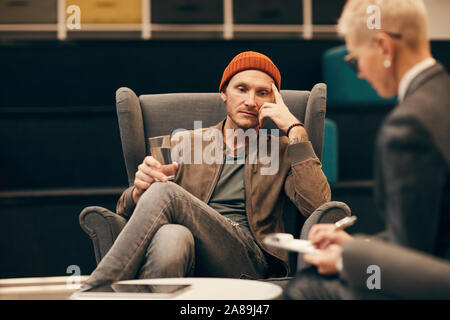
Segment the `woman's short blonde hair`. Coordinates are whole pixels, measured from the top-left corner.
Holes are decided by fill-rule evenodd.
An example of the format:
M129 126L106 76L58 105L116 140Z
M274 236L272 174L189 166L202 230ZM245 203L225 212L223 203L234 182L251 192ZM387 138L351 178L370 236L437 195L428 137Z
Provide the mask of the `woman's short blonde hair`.
M351 35L358 43L363 43L372 39L373 35L378 31L378 28L374 28L373 21L374 15L379 14L380 20L379 30L401 34L407 45L412 49L417 48L418 45L424 41L428 41L428 18L426 8L422 0L348 0L344 7L342 14L338 22L338 31L341 36Z

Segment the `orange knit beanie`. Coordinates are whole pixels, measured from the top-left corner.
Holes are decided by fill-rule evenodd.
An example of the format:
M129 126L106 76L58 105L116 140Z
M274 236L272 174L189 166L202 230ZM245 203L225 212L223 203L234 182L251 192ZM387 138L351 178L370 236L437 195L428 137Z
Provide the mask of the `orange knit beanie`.
M279 71L273 62L266 56L260 53L252 51L246 51L248 52L243 52L234 57L225 70L223 74L221 82L219 88L219 92L222 91L224 85L226 85L231 78L236 74L240 72L245 70L254 69L262 71L266 73L272 77L278 90L280 90L281 79L281 75Z

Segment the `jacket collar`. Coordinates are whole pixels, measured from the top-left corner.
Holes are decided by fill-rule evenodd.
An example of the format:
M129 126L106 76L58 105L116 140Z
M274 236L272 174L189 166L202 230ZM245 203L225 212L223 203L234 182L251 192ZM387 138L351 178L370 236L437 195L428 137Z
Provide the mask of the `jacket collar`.
M411 68L405 73L400 82L398 92L398 98L400 102L404 99L405 94L412 81L421 73L425 70L431 67L436 64L436 60L434 58L430 57L425 59Z
M414 92L423 84L431 78L437 74L446 70L443 67L440 63L437 63L432 66L426 69L417 75L411 82L404 96L403 101L410 95Z

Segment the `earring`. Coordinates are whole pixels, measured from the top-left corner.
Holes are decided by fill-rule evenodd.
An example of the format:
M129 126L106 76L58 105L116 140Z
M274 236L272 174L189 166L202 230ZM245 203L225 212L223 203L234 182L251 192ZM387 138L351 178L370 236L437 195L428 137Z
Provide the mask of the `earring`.
M391 61L389 60L385 60L384 63L384 67L387 68L391 67Z

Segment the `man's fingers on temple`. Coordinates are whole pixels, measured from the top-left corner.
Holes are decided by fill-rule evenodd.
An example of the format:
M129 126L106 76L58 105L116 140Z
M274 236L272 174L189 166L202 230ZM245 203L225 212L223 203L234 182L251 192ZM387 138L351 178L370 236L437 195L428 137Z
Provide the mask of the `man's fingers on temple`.
M274 93L276 103L277 101L278 103L281 99L282 101L282 97L279 91L278 90L278 89L274 83L272 83L272 89Z
M272 118L273 114L273 109L269 108L263 108L265 109L260 109L259 116L259 117L263 119L263 120L267 118Z
M275 103L266 102L261 106L260 110L265 109L267 109L273 107L277 107L277 104Z

